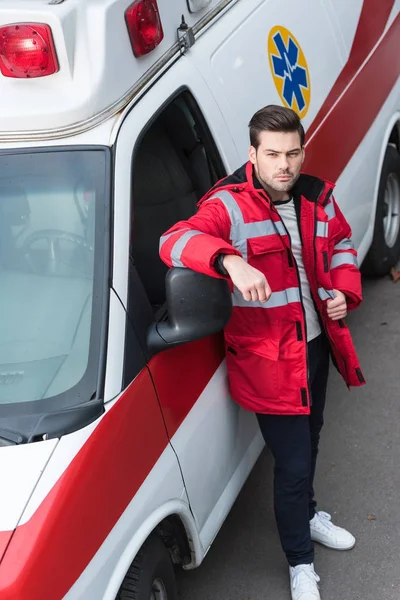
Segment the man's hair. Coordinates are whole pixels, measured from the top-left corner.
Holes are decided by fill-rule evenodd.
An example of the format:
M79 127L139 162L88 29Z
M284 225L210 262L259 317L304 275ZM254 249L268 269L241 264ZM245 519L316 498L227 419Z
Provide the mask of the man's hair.
M291 109L277 105L268 105L255 113L249 123L250 135L250 143L256 150L260 143L259 139L260 133L264 131L279 132L298 132L300 137L300 143L303 148L305 139L305 132L300 119L296 113Z

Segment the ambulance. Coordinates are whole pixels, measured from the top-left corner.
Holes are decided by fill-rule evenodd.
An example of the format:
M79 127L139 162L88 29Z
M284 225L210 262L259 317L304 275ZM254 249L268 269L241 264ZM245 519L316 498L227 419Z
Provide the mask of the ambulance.
M302 117L307 136L305 171L337 183L336 198L353 229L353 237L365 272L378 276L389 272L400 256L400 0L52 0L0 0L0 600L177 600L176 568L196 568L203 560L263 447L254 416L235 405L229 395L221 331L231 315L230 296L225 283L179 268L168 271L159 258L159 237L174 223L195 213L198 200L216 181L245 163L249 146L247 124L255 111L270 103L292 107Z

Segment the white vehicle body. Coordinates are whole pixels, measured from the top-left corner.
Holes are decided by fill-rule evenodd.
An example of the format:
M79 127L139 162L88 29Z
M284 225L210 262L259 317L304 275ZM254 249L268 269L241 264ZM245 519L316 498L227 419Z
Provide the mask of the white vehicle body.
M380 177L388 143L398 147L400 115L400 62L396 45L400 30L400 0L352 0L309 0L306 8L295 0L212 0L191 14L186 0L157 0L164 37L152 51L139 58L134 55L123 15L133 0L0 0L0 29L15 23L45 23L51 27L59 70L46 77L16 78L0 75L0 222L0 286L0 369L0 595L3 600L114 600L132 561L154 530L166 541L175 561L190 569L201 563L264 446L253 415L242 410L230 399L220 334L149 356L145 346L147 329L158 319L164 286L156 260L158 235L196 207L207 167L210 183L247 161L249 119L256 110L269 103L290 105L300 113L306 130L306 171L337 182L335 197L353 229L353 237L363 262L373 239ZM196 43L177 42L182 15ZM167 195L171 205L160 204Z

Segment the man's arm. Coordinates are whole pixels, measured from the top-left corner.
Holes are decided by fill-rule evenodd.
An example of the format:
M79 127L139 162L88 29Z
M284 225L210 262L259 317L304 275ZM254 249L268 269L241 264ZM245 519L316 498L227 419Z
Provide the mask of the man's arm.
M228 276L218 272L215 267L216 258L220 255L234 255L241 256L240 252L233 247L230 240L230 233L231 227L229 215L224 205L217 200L210 200L202 204L197 214L185 221L180 221L163 234L160 239L160 258L170 267L185 267L210 276L224 278Z
M241 257L241 253L234 248L230 241L231 224L229 215L224 205L217 200L211 200L203 203L197 214L186 221L180 221L166 232L160 239L160 257L169 267L185 267L210 276L228 279L241 291L245 300L266 302L269 298L271 291L264 275L252 267Z
M334 249L330 267L331 277L334 289L343 293L346 297L348 311L356 308L362 303L362 296L361 275L358 267L357 252L351 239L352 232L350 227L343 215L334 199L332 198L333 203L338 226L336 228L331 240L334 244Z
M263 303L268 301L271 295L271 289L263 273L251 266L239 256L231 255L223 257L223 266L227 271L231 279L233 284L242 294L245 300L255 302L259 301Z

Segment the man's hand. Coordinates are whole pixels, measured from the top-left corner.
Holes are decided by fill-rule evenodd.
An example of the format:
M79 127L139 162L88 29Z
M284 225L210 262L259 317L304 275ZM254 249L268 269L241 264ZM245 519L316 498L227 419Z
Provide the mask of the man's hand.
M239 256L235 255L226 255L223 261L223 265L227 271L233 283L242 294L246 301L256 301L267 302L271 295L271 290L265 276L259 271L251 266Z
M327 303L327 313L330 318L335 321L346 317L347 313L347 304L345 295L341 291L337 290L333 290L335 295L335 299L329 300Z

